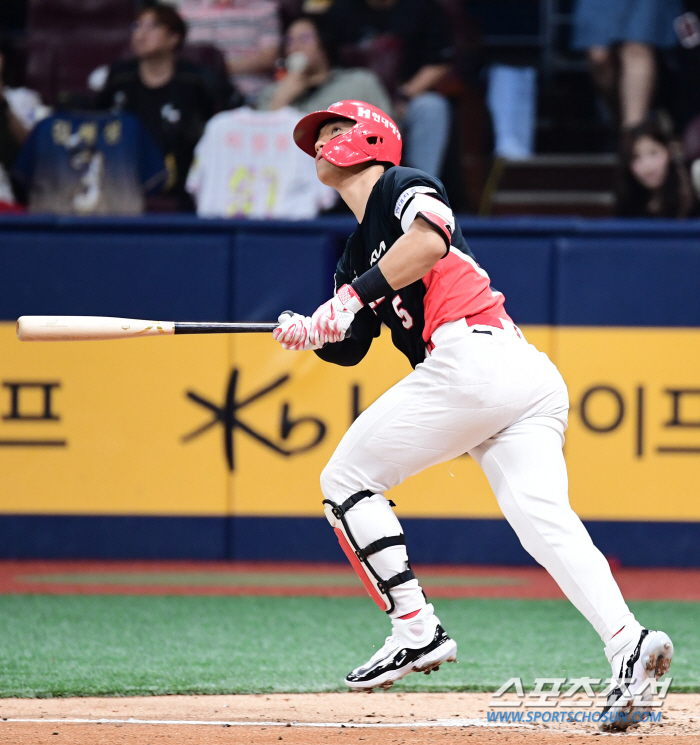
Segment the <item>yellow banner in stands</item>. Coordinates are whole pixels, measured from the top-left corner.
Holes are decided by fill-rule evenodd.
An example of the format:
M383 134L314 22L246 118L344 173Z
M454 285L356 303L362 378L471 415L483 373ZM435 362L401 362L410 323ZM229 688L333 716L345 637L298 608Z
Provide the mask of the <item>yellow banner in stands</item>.
M286 353L268 336L190 336L126 341L22 344L15 339L14 324L0 324L0 512L20 514L211 515L321 515L320 472L354 417L411 369L384 332L360 366L346 369L324 363L311 354ZM572 406L566 448L573 505L583 518L634 520L700 520L696 484L700 476L700 330L525 327L526 337L556 361L569 387ZM399 515L422 517L500 517L499 508L480 469L467 455L419 474L392 491Z

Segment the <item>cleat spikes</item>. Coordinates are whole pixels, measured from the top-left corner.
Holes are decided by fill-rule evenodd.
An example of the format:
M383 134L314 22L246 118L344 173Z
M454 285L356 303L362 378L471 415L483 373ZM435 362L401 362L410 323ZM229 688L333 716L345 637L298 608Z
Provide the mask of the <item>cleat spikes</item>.
M363 690L381 688L388 690L394 682L413 672L422 672L427 675L447 660L457 660L457 644L444 632L432 610L432 606L426 606L421 612L424 617L419 619L426 628L419 638L407 633L407 626L415 621L406 622L394 619L392 635L388 637L381 649L377 650L368 662L349 673L344 682L351 688Z
M620 685L609 693L599 726L603 732L623 731L637 727L640 721L646 721L643 717L649 713L653 698L651 692L643 693L643 686L651 680L660 678L669 671L674 651L673 644L665 632L643 629L637 639L631 637L622 648L609 657L614 675L618 671L623 671L620 680L624 679L625 685ZM636 700L639 692L642 701Z

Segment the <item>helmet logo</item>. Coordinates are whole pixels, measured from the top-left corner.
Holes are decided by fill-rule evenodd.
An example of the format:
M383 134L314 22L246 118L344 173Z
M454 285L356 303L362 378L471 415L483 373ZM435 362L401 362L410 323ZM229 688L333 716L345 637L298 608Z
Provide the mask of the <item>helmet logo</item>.
M401 136L398 129L393 122L392 122L378 112L374 112L358 104L357 107L358 113L358 117L371 120L377 123L380 123L384 126L392 131L400 141Z

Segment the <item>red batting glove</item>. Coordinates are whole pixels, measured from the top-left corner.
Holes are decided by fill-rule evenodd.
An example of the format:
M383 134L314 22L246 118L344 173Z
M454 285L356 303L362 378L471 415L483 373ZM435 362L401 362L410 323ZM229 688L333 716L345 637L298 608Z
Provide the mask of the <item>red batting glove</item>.
M273 331L273 338L280 343L283 348L292 351L307 351L313 349L318 349L322 347L322 343L313 344L310 337L311 318L296 314L291 315L285 312L279 316L278 321L280 325Z
M311 317L310 338L318 342L331 343L341 341L345 338L356 313L363 307L363 303L351 285L346 284L339 289L334 297L319 307Z

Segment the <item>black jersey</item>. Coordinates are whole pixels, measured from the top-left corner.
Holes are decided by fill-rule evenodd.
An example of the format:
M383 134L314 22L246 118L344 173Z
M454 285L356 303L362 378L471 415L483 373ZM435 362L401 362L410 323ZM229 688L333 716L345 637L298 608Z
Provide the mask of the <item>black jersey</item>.
M362 309L354 319L349 337L344 341L329 345L316 352L322 359L344 365L356 364L364 357L374 337L378 336L383 322L391 331L393 343L408 359L413 367L424 360L433 331L443 323L477 315L508 319L503 308L504 296L491 288L488 276L477 264L452 214L444 187L440 181L417 169L394 166L386 171L374 186L367 203L363 220L348 240L345 250L338 263L335 275L335 290L345 284L349 284L375 264L409 228L414 219L419 215L433 225L446 241L446 254L425 277Z

